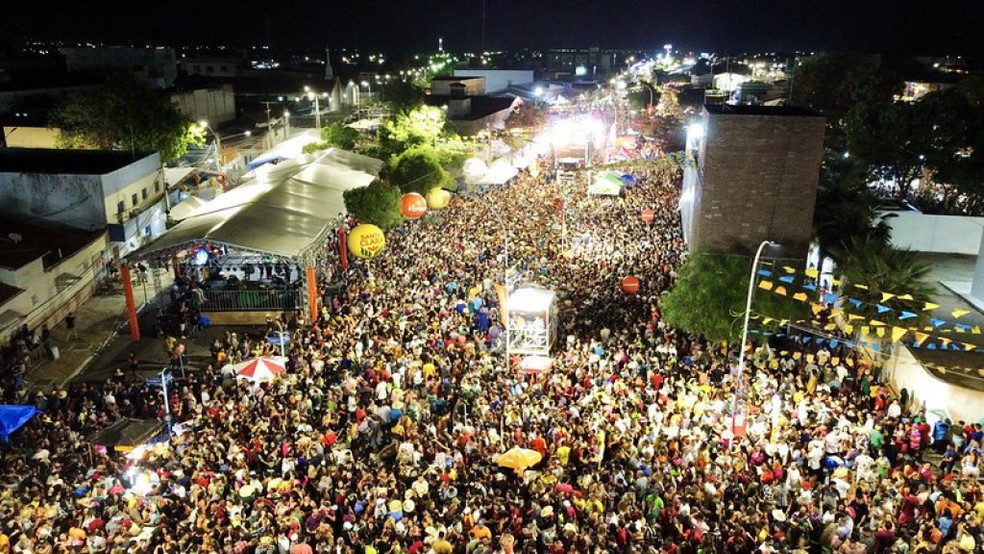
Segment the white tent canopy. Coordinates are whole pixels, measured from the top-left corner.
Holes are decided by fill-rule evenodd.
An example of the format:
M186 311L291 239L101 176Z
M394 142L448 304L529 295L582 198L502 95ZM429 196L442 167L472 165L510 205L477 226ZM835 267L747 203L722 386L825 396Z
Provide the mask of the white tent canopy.
M245 250L295 258L317 246L323 241L337 217L345 213L342 192L368 185L376 176L383 165L381 161L332 148L294 176L274 180L258 178L218 197L154 241L134 253L138 257L203 241L213 242Z
M169 214L171 219L175 221L181 221L191 216L203 206L208 203L194 196L189 196L188 198L171 208Z
M478 182L477 185L503 185L518 174L518 169L511 164L505 161L501 161L493 164Z

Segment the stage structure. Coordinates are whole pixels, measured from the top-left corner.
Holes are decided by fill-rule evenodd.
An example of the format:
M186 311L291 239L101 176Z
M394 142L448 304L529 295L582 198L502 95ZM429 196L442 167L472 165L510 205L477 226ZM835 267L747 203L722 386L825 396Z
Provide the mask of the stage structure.
M521 288L511 292L507 300L507 312L508 320L506 345L508 354L537 355L548 356L558 332L554 292L535 288Z

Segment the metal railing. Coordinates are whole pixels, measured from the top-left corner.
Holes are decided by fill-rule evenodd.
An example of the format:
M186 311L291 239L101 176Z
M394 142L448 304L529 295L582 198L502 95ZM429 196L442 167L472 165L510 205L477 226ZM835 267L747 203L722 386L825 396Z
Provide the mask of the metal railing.
M302 291L290 289L253 289L249 290L203 290L205 302L201 308L205 312L228 311L261 311L270 310L279 311L294 310L300 308L303 303Z

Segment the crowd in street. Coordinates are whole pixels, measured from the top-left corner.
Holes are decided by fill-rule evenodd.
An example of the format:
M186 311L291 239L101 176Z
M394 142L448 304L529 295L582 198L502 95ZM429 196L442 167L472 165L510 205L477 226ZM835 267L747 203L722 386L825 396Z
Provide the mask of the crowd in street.
M678 215L679 175L632 165L638 185L619 197L587 197L583 181L565 186L545 182L546 171L524 172L509 185L485 192L483 201L457 197L448 208L392 231L381 256L355 263L345 276L347 287L323 306L319 320L272 319L268 326L292 332L283 376L259 385L235 377L226 365L256 356L280 354L263 336L230 333L212 345L213 363L168 392L120 376L104 383L79 385L34 399L45 414L15 434L0 461L0 552L91 552L276 554L321 552L393 554L588 553L888 553L977 552L982 540L984 497L979 489L983 433L979 425L926 421L926 413L881 383L880 364L840 345L784 339L751 345L745 379L749 411L737 435L732 423L737 348L686 335L663 324L659 296L670 287L685 251ZM505 359L501 310L494 286L507 270L503 236L490 209L497 210L508 228L510 268L523 268L517 280L556 292L560 322L550 373L526 376ZM169 410L177 426L169 445L146 449L140 459L90 447L84 438L120 417L164 417ZM501 466L497 457L515 446L537 451L543 460L521 472ZM619 285L630 274L641 280L639 292L627 295ZM641 221L642 209L655 210L653 222Z

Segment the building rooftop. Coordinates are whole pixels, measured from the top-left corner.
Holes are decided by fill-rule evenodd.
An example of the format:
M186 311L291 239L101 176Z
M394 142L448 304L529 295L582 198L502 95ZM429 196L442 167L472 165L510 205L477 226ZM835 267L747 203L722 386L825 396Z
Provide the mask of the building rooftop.
M436 76L431 79L431 81L445 81L452 82L473 80L485 78L481 76Z
M0 283L0 305L4 304L9 300L13 298L25 290L2 283ZM0 325L2 325L1 321Z
M104 230L92 231L83 231L72 228L35 222L17 221L8 217L0 217L0 243L3 255L0 259L0 267L15 270L39 258L43 258L45 270L50 269L63 259L72 255L83 248L104 233Z
M795 106L776 106L735 104L721 104L719 105L705 105L704 107L711 115L747 115L770 116L801 117L824 117L820 113L807 108Z
M470 101L470 113L466 116L460 116L449 118L452 122L456 120L476 120L502 111L510 108L516 100L514 96L484 96L469 96L463 97ZM459 100L463 98L444 95L427 95L424 100L427 105L440 107L447 105L450 101Z
M122 151L48 149L21 148L0 149L0 173L76 174L81 175L104 175L115 171L154 154L153 152L144 152L138 151L134 154Z

